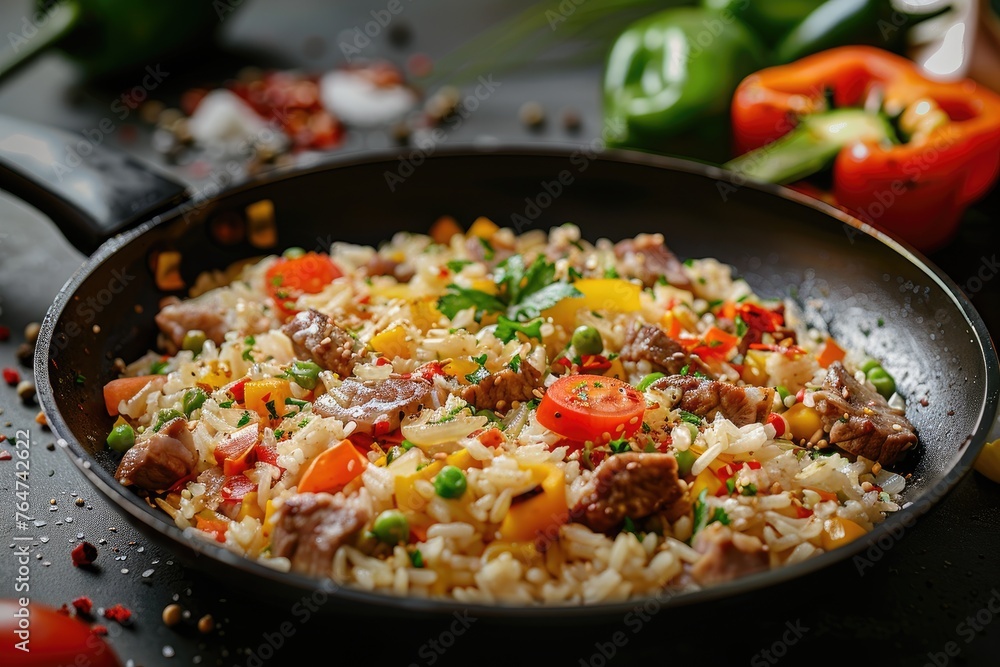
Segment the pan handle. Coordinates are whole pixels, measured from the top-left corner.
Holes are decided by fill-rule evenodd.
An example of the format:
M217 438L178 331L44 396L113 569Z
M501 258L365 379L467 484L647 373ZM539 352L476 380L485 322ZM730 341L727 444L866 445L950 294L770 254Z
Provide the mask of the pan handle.
M0 187L30 204L52 219L69 241L82 252L89 254L109 238L179 204L190 197L186 187L154 171L131 156L95 143L82 134L75 134L0 114Z

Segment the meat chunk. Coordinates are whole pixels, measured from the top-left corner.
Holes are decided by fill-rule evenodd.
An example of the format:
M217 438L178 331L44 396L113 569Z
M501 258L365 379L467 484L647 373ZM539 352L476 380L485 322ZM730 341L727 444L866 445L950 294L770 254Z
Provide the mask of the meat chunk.
M301 358L310 359L324 368L332 371L343 378L350 376L354 367L361 355L359 344L347 331L335 324L331 318L315 309L310 309L299 313L282 327L282 331L291 339L296 355Z
M348 539L365 525L370 518L370 511L356 499L351 499L326 493L299 493L285 500L278 512L272 540L272 552L275 556L288 558L291 563L291 570L311 576L330 577L334 553Z
M447 398L447 392L435 386L433 382L419 377L411 377L372 381L363 381L350 378L342 382L340 386L319 397L314 403L313 410L324 417L333 417L345 422L354 421L357 425L356 432L380 435L394 430L399 427L403 418L419 411L424 407L433 409L441 406Z
M485 409L503 411L509 409L513 401L526 401L533 398L533 391L541 385L541 373L530 363L523 360L517 372L508 368L484 378L479 384L466 387L460 397L478 409Z
M647 287L655 285L662 277L671 285L680 289L691 291L692 285L680 261L665 244L663 234L639 234L633 239L626 239L615 244L614 251L617 258L621 260L618 268L620 275L637 278Z
M203 497L205 500L205 506L209 509L216 510L222 502L222 488L225 484L226 480L226 476L220 466L214 466L205 470L198 475L195 481L200 484L204 485L205 489Z
M694 565L691 572L693 579L703 586L713 585L746 576L753 573L768 569L769 558L762 543L758 538L738 533L719 523L712 523L697 533L693 545L695 549L704 555Z
M226 333L230 328L226 316L226 309L222 304L216 292L210 291L199 297L182 301L174 297L164 300L161 310L155 317L155 322L161 331L177 349L181 348L185 335L191 330L199 330L205 333L206 338L218 344L224 342Z
M197 451L185 419L179 417L164 424L159 431L147 439L136 444L126 452L119 464L115 474L116 479L124 485L133 485L146 490L157 491L169 488L183 478L195 473L198 458Z
M707 373L708 369L700 358L686 353L680 343L671 338L661 329L654 325L645 325L641 326L633 326L628 332L620 353L620 360L633 362L648 361L653 372L660 372L670 375L679 374L686 365L692 371Z
M619 527L626 517L637 520L670 506L684 494L678 480L676 460L671 454L626 452L606 458L597 468L587 490L571 512L573 518L599 532L610 532Z
M672 388L679 389L683 393L675 407L708 419L720 414L738 427L753 423L763 423L770 413L775 390L769 387L739 386L725 382L684 375L673 375L659 380L651 386L661 390Z
M896 462L906 451L917 443L917 437L913 426L902 413L891 408L885 398L872 389L856 381L839 360L830 365L822 389L814 394L815 405L821 416L825 430L829 432L829 442L852 454L862 456L886 465Z
M414 273L413 269L406 264L391 259L384 256L379 253L375 253L365 265L365 270L368 276L393 276L400 282L407 282L413 277Z

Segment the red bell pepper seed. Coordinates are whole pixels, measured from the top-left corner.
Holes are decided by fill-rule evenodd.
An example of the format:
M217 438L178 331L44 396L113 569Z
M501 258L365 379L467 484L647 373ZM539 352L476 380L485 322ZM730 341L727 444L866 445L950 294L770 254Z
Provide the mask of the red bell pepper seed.
M80 596L72 601L72 605L76 610L78 614L87 615L91 613L93 605L92 600L86 596Z

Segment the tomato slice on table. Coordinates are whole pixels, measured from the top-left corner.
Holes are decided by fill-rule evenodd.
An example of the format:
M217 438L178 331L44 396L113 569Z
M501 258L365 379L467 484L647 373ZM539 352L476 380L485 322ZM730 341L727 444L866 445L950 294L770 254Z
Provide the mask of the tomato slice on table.
M567 375L559 379L548 388L537 409L536 418L540 424L568 439L601 443L620 438L629 437L640 429L645 408L645 401L642 395L632 386L615 378L593 375Z
M286 317L293 315L297 312L294 306L295 301L303 294L314 294L319 292L336 278L341 277L343 273L328 255L314 252L308 252L292 257L281 257L269 268L265 275L268 292L280 314Z

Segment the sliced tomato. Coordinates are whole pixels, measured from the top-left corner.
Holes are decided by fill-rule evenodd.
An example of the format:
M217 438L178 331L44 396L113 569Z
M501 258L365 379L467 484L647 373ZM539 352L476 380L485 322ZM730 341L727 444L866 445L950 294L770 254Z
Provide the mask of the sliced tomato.
M251 467L254 462L254 451L259 439L259 428L257 424L250 424L226 436L215 447L214 455L217 463L223 466L224 472L227 476L237 475Z
M641 394L632 386L615 378L582 374L562 376L548 388L537 409L536 418L540 424L568 439L602 444L611 440L630 436L640 429L645 408L645 401Z
M294 306L295 301L303 294L314 294L320 292L324 287L344 274L328 255L314 252L308 252L293 258L278 258L265 274L267 289L279 313L286 317L293 315L297 312Z
M88 665L92 667L118 667L122 664L110 646L100 637L94 634L90 626L78 616L72 617L59 610L23 597L19 599L0 599L0 631L5 639L0 644L0 664L44 667L58 665Z
M773 332L784 324L783 313L769 310L754 304L745 303L740 305L739 310L740 317L744 320L750 330L761 332Z
M243 474L239 474L227 478L220 490L223 500L230 501L241 501L247 493L256 490L258 485Z

